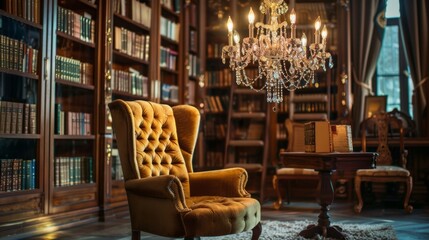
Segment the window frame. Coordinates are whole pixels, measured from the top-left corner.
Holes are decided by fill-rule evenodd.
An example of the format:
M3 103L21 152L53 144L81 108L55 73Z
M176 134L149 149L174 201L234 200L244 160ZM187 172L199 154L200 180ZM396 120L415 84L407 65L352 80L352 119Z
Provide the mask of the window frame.
M399 74L378 74L377 67L374 75L374 79L372 87L375 89L375 95L378 95L378 77L388 77L397 76L399 77L400 97L400 111L405 112L409 115L413 115L411 114L412 109L409 109L409 93L409 87L408 70L408 66L405 53L405 48L403 44L402 33L402 29L400 23L400 18L386 18L387 22L386 26L398 26L398 32L399 54Z

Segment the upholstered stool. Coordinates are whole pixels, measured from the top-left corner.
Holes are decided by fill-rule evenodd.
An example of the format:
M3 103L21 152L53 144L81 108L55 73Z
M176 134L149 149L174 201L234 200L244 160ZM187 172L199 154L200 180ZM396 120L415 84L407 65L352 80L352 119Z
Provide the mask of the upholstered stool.
M192 210L183 214L182 217L186 227L185 231L187 235L191 235L200 236L204 234L206 236L213 236L239 233L245 231L250 230L260 221L261 215L260 209L261 209L260 203L250 198L236 198L216 197L205 196L201 197L192 197L186 200L188 207Z

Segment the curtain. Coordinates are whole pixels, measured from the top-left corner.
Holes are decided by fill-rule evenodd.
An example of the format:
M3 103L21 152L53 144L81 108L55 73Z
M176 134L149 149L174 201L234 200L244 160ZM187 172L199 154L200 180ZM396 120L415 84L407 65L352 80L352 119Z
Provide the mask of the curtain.
M352 124L353 128L353 135L357 136L359 133L359 127L360 123L363 119L363 109L365 96L369 94L372 95L372 79L375 72L378 57L380 52L382 40L384 33L384 28L386 24L385 16L386 0L353 0L351 3L351 20L352 42L352 78L353 82L352 86L353 98L353 103L352 112L353 120Z
M427 1L417 0L400 0L400 25L408 63L410 68L410 72L414 85L413 101L414 119L416 120L417 128L417 133L424 136L429 136L429 129L427 121L428 117L427 104L427 99L429 88L428 78L429 76L429 57L428 14L429 5Z

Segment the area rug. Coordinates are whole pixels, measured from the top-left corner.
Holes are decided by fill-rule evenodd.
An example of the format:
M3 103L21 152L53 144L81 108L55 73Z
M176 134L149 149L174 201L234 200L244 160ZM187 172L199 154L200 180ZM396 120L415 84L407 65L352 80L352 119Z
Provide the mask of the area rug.
M390 225L382 224L374 224L370 225L364 224L335 224L342 228L347 240L397 240L397 238L394 230ZM315 222L307 221L262 221L262 228L263 230L260 239L263 240L304 240L305 238L298 236L299 232L307 226L311 224L315 224ZM240 234L223 236L221 237L205 237L202 239L215 240L250 240L252 232L248 231ZM312 239L323 239L320 235Z

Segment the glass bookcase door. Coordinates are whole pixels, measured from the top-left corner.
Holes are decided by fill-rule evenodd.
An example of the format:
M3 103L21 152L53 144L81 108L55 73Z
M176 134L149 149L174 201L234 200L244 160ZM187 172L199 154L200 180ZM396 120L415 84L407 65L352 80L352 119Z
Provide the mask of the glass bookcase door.
M43 201L46 193L44 174L44 154L43 147L45 143L44 132L44 126L41 122L41 114L44 110L44 98L45 84L42 78L44 70L42 60L45 56L43 49L46 40L44 26L45 5L43 1L3 1L0 5L0 202L0 206L3 210L0 214L0 222L12 221L21 219L30 216L37 216L45 212Z
M50 180L52 194L49 201L50 213L57 213L98 205L97 171L98 167L96 152L98 142L96 138L97 126L97 90L98 85L97 72L97 51L99 18L100 1L93 2L83 0L73 1L67 0L54 2L52 14L53 21L53 40L52 75L50 83L51 89L50 110L53 124L50 124L51 129L51 152L50 165L51 169Z

